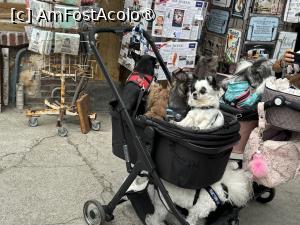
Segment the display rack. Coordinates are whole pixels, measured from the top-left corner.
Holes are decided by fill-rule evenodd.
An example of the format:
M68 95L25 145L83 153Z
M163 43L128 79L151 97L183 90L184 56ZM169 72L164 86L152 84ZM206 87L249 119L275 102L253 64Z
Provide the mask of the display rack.
M46 108L42 109L28 109L25 115L29 118L28 123L29 127L34 127L38 126L38 118L43 115L58 115L57 119L58 135L64 137L68 135L68 130L63 126L62 122L65 116L79 116L76 102L80 95L87 80L93 78L94 74L93 68L91 65L91 55L89 43L84 32L75 32L84 38L80 41L78 55L76 56L63 53L53 53L53 48L49 56L45 55L42 56L42 65L38 72L43 77L60 78L60 86L56 88L52 92L60 89L60 100L50 99L45 99L44 102ZM71 104L67 106L66 99L66 79L73 79L76 83L79 79L79 83L76 88ZM98 114L94 113L89 113L88 116L92 130L99 131L101 126L100 122L96 120ZM67 33L70 31L65 29L58 31L60 32ZM55 28L50 31L56 32Z

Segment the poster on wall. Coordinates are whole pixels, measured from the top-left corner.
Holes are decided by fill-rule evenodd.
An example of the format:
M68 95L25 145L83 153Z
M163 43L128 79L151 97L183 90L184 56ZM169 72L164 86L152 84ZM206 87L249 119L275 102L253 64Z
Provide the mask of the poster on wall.
M152 36L159 37L173 38L191 40L197 40L200 36L206 14L208 5L208 3L204 1L187 0L178 2L177 0L171 0L169 1L155 1L155 8L156 18L153 24L152 32Z
M226 40L225 53L225 58L228 63L237 63L238 61L240 50L242 35L242 31L231 28L228 31Z
M216 6L223 7L227 8L230 7L231 3L231 0L212 0L212 4Z
M154 44L156 45L162 57L170 72L172 72L179 68L195 68L195 62L196 58L198 43L196 42L158 42ZM131 55L131 50L130 52L129 48L131 37L131 32L123 36L118 62L126 68L131 71L134 69L135 63ZM164 80L166 79L165 75L163 71L158 64L155 73L159 80ZM150 48L147 54L155 56L154 52Z
M276 39L279 22L279 18L278 17L268 16L253 16L255 17L251 17L249 25L249 27L247 35L247 41L262 41L264 42L273 41Z
M218 9L211 9L209 17L207 24L207 30L213 32L220 34L225 34L226 32L227 27L229 19L230 14L229 11L222 10Z
M294 23L300 23L300 1L298 0L287 0L286 8L285 11L284 16L284 20L285 22Z
M126 68L131 71L134 69L135 63L135 62L132 57L130 53L129 47L130 45L132 35L129 33L128 33L123 36L123 37L121 45L121 48L118 61L120 65L122 65Z
M273 59L280 59L284 54L286 50L290 49L294 50L296 43L297 37L297 33L295 32L287 32L283 31L279 33L279 36L276 45L273 57Z
M243 18L246 14L248 3L249 0L234 0L233 3L232 12L232 16L236 17Z
M124 7L125 10L129 9L130 11L141 12L144 10L149 9L151 9L152 5L152 0L125 0ZM147 21L144 19L143 18L140 22L142 23L145 29L147 29L148 25L148 21ZM130 21L130 25L133 26L135 26L139 24L139 22Z
M285 1L286 0L254 0L253 7L253 13L261 14L265 14L280 15L282 14L283 9Z
M193 68L195 67L195 63L197 51L198 43L196 42L157 42L155 44L163 58L164 62L171 73L172 72L179 68ZM158 67L155 72L156 76L157 76L158 80L166 80L165 74L164 73L161 67ZM154 56L155 56L153 52L151 50L150 53Z

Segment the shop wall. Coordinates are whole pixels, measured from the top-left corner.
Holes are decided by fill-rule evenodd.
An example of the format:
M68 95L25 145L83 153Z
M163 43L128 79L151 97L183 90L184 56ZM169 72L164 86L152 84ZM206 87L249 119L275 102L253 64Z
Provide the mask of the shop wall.
M0 31L24 31L24 24L12 24L11 21L11 8L15 8L18 10L25 10L25 3L24 5L25 0L0 0Z

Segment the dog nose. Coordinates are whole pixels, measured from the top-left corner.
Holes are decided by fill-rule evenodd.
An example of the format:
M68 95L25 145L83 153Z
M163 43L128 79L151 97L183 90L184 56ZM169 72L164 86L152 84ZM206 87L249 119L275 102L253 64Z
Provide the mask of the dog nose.
M193 93L193 97L196 101L197 97L197 93Z

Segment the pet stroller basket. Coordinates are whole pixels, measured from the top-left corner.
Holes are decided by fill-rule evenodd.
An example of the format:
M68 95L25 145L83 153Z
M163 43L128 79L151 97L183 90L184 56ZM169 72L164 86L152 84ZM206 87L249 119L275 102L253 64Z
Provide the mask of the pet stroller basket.
M223 127L216 129L201 131L197 131L177 126L169 123L165 121L161 121L156 119L151 119L141 116L133 120L136 128L144 145L147 146L153 159L159 176L163 179L173 184L183 188L194 189L198 189L209 186L222 178L224 172L230 156L234 144L238 142L240 137L239 132L240 127L238 122L234 116L224 113L225 123ZM113 153L118 157L132 163L136 163L138 156L138 150L134 147L133 138L128 128L123 122L122 116L115 107L111 107L112 127ZM149 133L147 128L152 128L154 133L149 139Z
M243 154L246 145L250 136L250 135L254 128L256 128L258 124L258 115L257 110L247 109L242 110L221 102L220 106L221 110L225 112L229 113L235 116L240 122L240 134L241 138L239 143L233 147L233 153L242 154Z
M272 101L275 107L268 107L266 110L266 119L268 123L275 127L281 128L287 130L298 132L300 132L300 96L275 90L270 87L267 82L263 97L264 102Z

